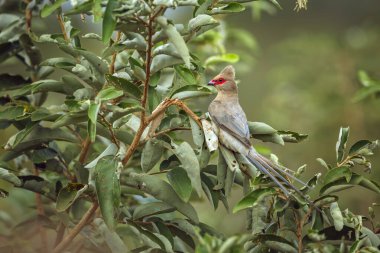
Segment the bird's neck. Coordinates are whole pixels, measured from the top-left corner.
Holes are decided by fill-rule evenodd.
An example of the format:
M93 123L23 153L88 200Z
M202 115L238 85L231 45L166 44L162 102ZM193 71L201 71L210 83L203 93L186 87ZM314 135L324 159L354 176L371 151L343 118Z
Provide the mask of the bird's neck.
M215 100L220 101L236 101L234 100L238 101L238 96L237 92L233 92L219 91L215 99Z

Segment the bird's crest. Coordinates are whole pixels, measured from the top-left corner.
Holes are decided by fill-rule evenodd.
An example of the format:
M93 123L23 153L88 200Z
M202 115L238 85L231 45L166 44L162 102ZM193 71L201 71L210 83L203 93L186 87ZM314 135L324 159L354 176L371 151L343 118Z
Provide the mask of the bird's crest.
M226 66L222 71L221 71L219 75L220 75L226 78L227 79L234 80L235 78L235 70L233 66L231 65Z

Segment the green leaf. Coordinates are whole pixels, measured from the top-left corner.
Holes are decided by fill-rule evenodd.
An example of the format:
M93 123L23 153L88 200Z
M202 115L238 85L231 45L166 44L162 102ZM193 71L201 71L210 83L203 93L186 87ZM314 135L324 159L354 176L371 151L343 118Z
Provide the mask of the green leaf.
M94 142L96 138L96 126L98 114L101 104L102 103L94 103L92 102L89 107L88 110L88 115L89 119L88 124L88 133L92 142Z
M358 90L354 96L353 99L354 102L357 102L362 100L372 95L380 93L380 84L376 84L368 87L364 87Z
M113 143L111 143L106 149L93 160L86 165L85 168L90 169L94 168L97 164L100 159L107 156L115 156L118 150L118 147Z
M361 70L359 70L358 73L358 78L361 84L365 87L376 86L376 85L379 86L380 84L380 82L374 80L370 77L369 76L365 71Z
M102 39L103 43L108 43L112 35L112 34L116 27L116 21L113 16L112 13L113 11L116 7L118 3L116 0L108 0L104 14L102 28Z
M19 38L20 45L21 45L28 58L29 61L32 66L36 66L40 64L42 59L42 56L40 51L38 47L36 47L31 38L26 34L22 34Z
M320 190L320 194L326 194L335 192L343 190L352 187L352 186L359 185L365 188L380 194L380 186L374 181L368 179L360 175L356 174L352 172L352 174L351 178L349 182L347 182L346 178L341 178L334 181L330 183L324 185Z
M98 94L96 97L96 99L98 99L102 101L111 100L119 97L123 95L123 92L124 91L115 89L115 87L107 87L109 88L102 89Z
M61 5L67 0L57 0L52 4L51 5L45 4L43 7L40 14L42 18L45 18L49 16L56 10L61 7Z
M202 182L202 187L205 193L207 198L214 208L215 211L218 207L220 191L216 191L213 189L214 187L213 181L207 176L206 176L203 172L201 176Z
M352 173L349 167L347 166L343 166L341 167L337 167L330 170L329 170L325 176L324 181L325 185L330 183L340 178L344 177L348 183L350 181L352 174Z
M176 167L172 169L167 173L167 177L169 181L173 188L180 197L186 202L188 202L190 198L192 190L192 186L191 181L188 176L185 170L180 167Z
M193 140L195 144L198 148L201 148L203 145L205 138L202 130L198 124L190 117L189 116L189 120L191 128Z
M344 225L342 212L341 211L339 207L337 202L332 202L330 206L330 213L333 219L335 229L338 231L340 231L342 230Z
M65 15L72 15L84 13L88 12L92 9L93 3L93 1L89 0L91 1L86 1L77 5L72 9L68 11L65 12Z
M328 170L330 169L329 165L321 158L317 158L316 161L321 165Z
M143 171L146 172L150 171L158 162L160 160L163 153L164 149L161 144L154 139L149 139L144 146L141 157L141 166Z
M126 180L126 185L132 186L141 190L151 195L157 199L162 201L174 207L181 213L187 217L194 222L197 223L199 222L197 214L193 206L188 203L184 202L176 193L170 185L166 182L154 176L142 174L131 173Z
M178 99L182 100L192 98L194 97L207 96L211 94L212 94L212 92L209 87L205 86L195 85L185 85L173 91L170 97L174 99Z
M233 213L235 213L241 210L255 206L257 203L265 197L270 195L274 195L276 192L277 191L273 188L260 188L262 189L258 189L254 190L248 194L241 200L237 203L233 209Z
M206 59L205 63L204 63L206 67L212 65L224 63L235 63L239 61L240 57L236 54L228 53L230 54L225 54L221 55L211 56Z
M7 107L2 111L0 111L0 120L16 120L17 118L22 116L25 115L26 112L25 111L26 107L25 109L23 106L9 106L11 107Z
M20 153L25 150L28 150L33 147L41 145L41 143L47 143L51 141L56 140L71 142L75 143L79 141L77 137L69 132L65 131L61 129L51 129L47 128L37 125L32 125L26 128L18 133L22 133L22 136L18 135L14 135L14 136L10 138L5 146L5 149L14 151Z
M88 185L85 185L77 183L69 183L67 186L61 189L58 195L56 203L56 209L58 212L62 212L69 208L74 202L75 200L79 198L82 193L88 189Z
M280 236L272 234L258 234L257 236L256 234L252 240L255 244L259 244L261 243L263 244L269 248L278 251L276 252L291 253L297 253L298 251L291 242Z
M349 133L349 127L341 127L340 130L338 140L336 144L336 153L337 161L338 163L342 162L344 155L344 150L346 146L346 143L348 139Z
M151 73L153 74L162 69L173 66L177 64L181 64L184 62L181 58L168 55L164 55L160 54L161 55L157 55L153 58L151 66Z
M117 215L120 201L120 188L118 170L118 161L112 156L105 156L100 159L97 164L95 168L93 176L94 176L95 186L102 215L107 226L112 232L115 227L115 219Z
M352 145L349 151L349 154L350 156L357 153L362 149L368 147L372 142L368 140L361 140Z
M289 131L279 130L278 133L282 138L285 142L296 143L298 143L306 139L309 136L306 134L302 134L291 131Z
M269 2L270 2L280 10L282 10L282 8L280 4L279 4L277 0L269 0Z
M217 14L225 14L239 12L244 11L245 9L244 5L234 2L220 7L214 8L210 11L210 14L214 15Z
M223 156L224 155L219 154L218 158L217 169L217 176L216 174L217 180L217 184L215 185L213 189L216 190L220 190L224 188L225 187L225 183L228 167L228 166Z
M17 176L10 172L6 169L0 167L0 179L4 180L10 183L11 183L16 186L21 186L22 182L21 181Z
M332 203L338 201L338 197L334 195L326 195L322 196L314 200L313 202L316 206L321 207L325 205L331 204Z
M108 83L116 86L117 87L121 88L126 92L131 95L139 99L140 99L142 95L142 91L135 85L127 80L127 79L110 75L111 74L107 74L106 77L106 79Z
M44 148L40 149L34 149L30 157L33 162L36 163L42 163L54 158L58 155L57 151L51 148Z
M19 75L12 75L4 73L5 74L0 74L0 91L9 90L20 88L29 82L28 81L28 80Z
M172 141L172 146L174 147L173 151L176 156L177 156L181 163L181 165L185 170L187 174L191 181L191 183L193 187L197 193L200 198L202 194L202 190L200 174L200 168L199 163L194 151L190 145L186 142L182 142L179 146L173 142Z
M117 232L113 231L110 230L106 225L103 220L99 218L94 218L94 223L97 227L98 228L94 228L101 233L104 239L104 240L111 251L113 253L130 252L128 248L120 237Z
M99 0L93 0L92 11L94 19L95 24L96 23L102 20L102 11L101 2L103 1Z
M267 124L262 122L248 122L248 125L250 133L253 135L268 134L272 134L277 133L277 130L273 128Z
M157 21L160 25L168 37L170 42L174 45L182 59L184 61L187 68L190 68L190 56L188 48L186 44L186 43L181 35L177 30L175 26L169 23L167 19L163 16L157 17Z
M169 213L175 211L175 208L169 204L167 204L163 202L154 202L150 203L142 204L138 206L137 206L133 213L133 220L136 220L146 218L144 217L165 213Z
M76 62L74 59L62 57L58 57L54 58L51 58L47 59L40 64L42 66L48 66L60 68L65 69L69 69L73 68L76 64Z
M188 84L196 84L197 82L197 81L192 71L187 68L184 67L180 65L176 65L178 66L174 66L174 70L175 69L177 74Z
M239 170L239 165L235 157L234 153L230 150L221 145L219 147L219 155L223 155L224 158L228 166L228 168L232 171L236 171L238 168Z
M200 14L190 20L188 24L188 28L190 31L194 31L204 26L210 26L210 29L218 24L218 21L211 16L209 15L204 14Z

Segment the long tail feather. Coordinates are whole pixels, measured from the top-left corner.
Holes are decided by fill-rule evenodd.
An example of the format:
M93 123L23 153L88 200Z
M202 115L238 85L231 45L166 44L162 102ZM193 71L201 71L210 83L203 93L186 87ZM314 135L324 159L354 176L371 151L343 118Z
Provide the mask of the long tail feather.
M271 178L274 183L279 187L280 187L283 192L288 196L290 195L289 191L278 181L276 177L271 174L263 165L256 160L255 159L255 158L248 155L247 158L252 164L262 172Z
M273 172L276 176L282 180L286 185L295 191L301 196L306 199L305 195L297 188L291 184L288 180L272 167L271 168L272 163L270 164L263 160L261 160L261 157L257 156L256 156L258 161L261 163L265 163L261 165L263 165L265 164L268 170L269 171Z
M285 194L289 196L290 194L288 190L284 187L282 183L283 183L287 186L292 189L300 195L305 199L307 199L305 195L297 188L290 183L284 176L279 173L282 172L292 178L296 178L294 176L287 172L286 173L281 169L270 161L256 152L256 151L252 149L247 157L249 160L251 162L260 170L272 179L276 185L277 185L283 190ZM297 182L301 181L303 185L307 185L305 183L298 179L297 178ZM281 181L281 182L276 178L277 176ZM280 172L276 171L280 169Z
M261 154L257 154L259 157L267 163L273 166L273 169L275 169L281 173L285 174L286 175L292 179L296 181L304 186L308 188L310 188L311 187L304 182L296 177L292 174L287 171L287 168L283 167L283 166L272 163L269 159L265 157L260 155Z

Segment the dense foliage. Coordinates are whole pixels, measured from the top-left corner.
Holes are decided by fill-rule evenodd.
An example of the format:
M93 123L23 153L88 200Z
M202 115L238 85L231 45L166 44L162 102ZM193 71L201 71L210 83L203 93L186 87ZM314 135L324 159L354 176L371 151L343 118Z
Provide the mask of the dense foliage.
M301 188L302 193L314 197L306 200L294 193L289 199L266 177L262 175L242 157L220 146L205 112L197 110L197 104L201 97L214 95L215 90L206 86L205 73L217 72L225 64L239 62L239 55L228 52L224 45L226 29L221 14L238 13L250 6L247 0L228 1L164 0L144 1L140 0L76 1L57 0L47 3L43 1L22 1L19 13L0 14L0 62L16 59L26 67L27 73L22 70L0 74L0 125L2 129L16 130L4 146L0 163L0 188L2 197L6 198L14 187L37 193L35 210L28 220L16 224L5 211L0 213L1 233L0 250L6 252L60 252L67 249L73 252L345 252L380 252L379 226L376 222L375 205L370 207L368 217L340 209L336 192L359 186L380 194L380 185L367 177L372 168L368 158L378 145L378 141L360 140L347 149L349 127L341 127L336 146L336 161L328 163L318 157L323 170L306 181L309 187ZM215 210L220 204L233 212L245 211L247 216L247 233L227 238L199 219L197 210L193 206L194 200L208 201ZM250 122L251 138L283 145L286 141L295 143L304 140L308 135L279 130L260 122ZM102 34L84 32L73 24L78 15L86 23L102 23ZM61 33L45 34L34 30L34 21L59 23ZM192 11L192 18L186 23L173 23L167 11ZM359 100L378 90L378 82L372 80L363 72L360 76L364 86L372 91L357 95ZM233 208L229 204L229 196L234 186L242 189L244 196ZM252 48L252 38L245 33L234 32L242 47ZM103 46L103 51L94 53L84 46L87 40L93 40ZM52 44L57 50L56 57L43 59L41 51ZM303 173L305 165L293 172L298 177ZM299 0L296 8L304 8L306 1ZM278 158L272 154L271 159L278 164ZM31 236L38 239L40 243L31 240Z

